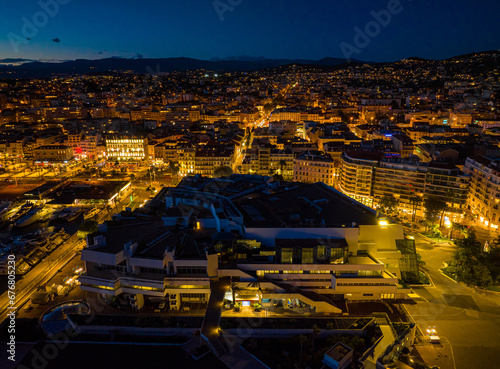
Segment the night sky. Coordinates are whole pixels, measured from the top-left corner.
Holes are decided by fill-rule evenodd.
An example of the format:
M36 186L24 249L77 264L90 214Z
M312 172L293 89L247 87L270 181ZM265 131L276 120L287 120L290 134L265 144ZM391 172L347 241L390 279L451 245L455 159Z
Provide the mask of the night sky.
M202 59L248 55L254 57L320 59L324 57L344 57L340 44L354 46L357 52L350 54L352 58L368 61L393 61L412 56L439 59L476 51L500 49L500 2L496 0L400 0L397 14L393 14L386 27L372 28L374 36L369 38L370 43L356 46L354 28L364 29L373 19L371 12L387 9L391 0L215 0L219 7L218 13L212 0L44 0L48 3L58 1L62 3L57 11L47 16L37 0L2 1L0 58L55 59L59 60L80 58L95 59L114 56L147 58L184 56ZM35 24L31 29L23 28L23 17Z

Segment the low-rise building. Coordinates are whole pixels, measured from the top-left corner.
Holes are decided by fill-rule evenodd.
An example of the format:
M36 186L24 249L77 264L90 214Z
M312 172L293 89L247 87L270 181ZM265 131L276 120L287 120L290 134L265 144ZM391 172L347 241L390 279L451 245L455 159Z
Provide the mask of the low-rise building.
M58 163L62 163L70 161L73 157L73 148L65 145L52 144L54 145L44 145L33 148L33 157L35 161L40 162Z

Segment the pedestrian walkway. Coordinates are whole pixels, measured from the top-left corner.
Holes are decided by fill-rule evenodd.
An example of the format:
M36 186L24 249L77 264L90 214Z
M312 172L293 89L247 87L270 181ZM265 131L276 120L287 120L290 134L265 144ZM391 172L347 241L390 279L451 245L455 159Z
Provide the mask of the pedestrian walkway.
M241 339L233 336L225 338L228 343L231 350L219 358L225 365L232 369L269 369L269 367L256 358L241 347L240 344Z
M219 357L227 352L228 348L226 346L225 342L221 339L219 331L219 324L221 315L224 296L230 285L230 278L222 278L217 281L211 282L211 292L202 327L201 334L207 341L212 350L217 357Z

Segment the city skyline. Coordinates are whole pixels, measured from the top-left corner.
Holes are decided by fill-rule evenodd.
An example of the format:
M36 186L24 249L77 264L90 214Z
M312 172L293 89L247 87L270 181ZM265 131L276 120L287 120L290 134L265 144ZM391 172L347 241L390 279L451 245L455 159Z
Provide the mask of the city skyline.
M411 368L416 369L497 369L500 353L500 80L500 3L491 1L348 0L167 0L119 1L39 0L4 4L0 43L0 344L0 369L170 368L335 369Z
M500 45L498 38L500 26L493 18L500 8L499 3L489 2L488 6L478 8L464 1L446 1L436 4L429 1L392 0L373 3L366 1L351 3L344 1L333 3L318 1L312 6L299 1L278 1L271 5L261 0L252 2L232 0L174 2L144 1L139 8L112 1L103 4L92 1L83 4L67 0L49 0L26 4L6 4L4 8L5 20L0 27L3 36L0 42L0 57L5 58L22 58L38 60L98 59L110 57L140 58L187 57L206 60L245 55L275 59L318 59L332 57L378 62L393 61L415 56L430 59L443 59L467 53L498 49Z

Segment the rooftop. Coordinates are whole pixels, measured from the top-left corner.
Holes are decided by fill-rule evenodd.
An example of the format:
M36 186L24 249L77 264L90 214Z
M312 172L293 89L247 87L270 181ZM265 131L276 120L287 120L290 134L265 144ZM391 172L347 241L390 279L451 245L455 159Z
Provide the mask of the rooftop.
M279 188L275 191L263 191L257 194L237 198L233 201L244 217L244 222L247 227L271 228L276 227L290 228L297 227L351 227L353 223L358 224L377 225L375 212L321 182L313 184L294 183L294 187L286 189Z
M325 353L325 356L327 356L334 360L338 363L348 355L348 354L353 352L353 350L349 347L340 342L336 344L329 350Z

